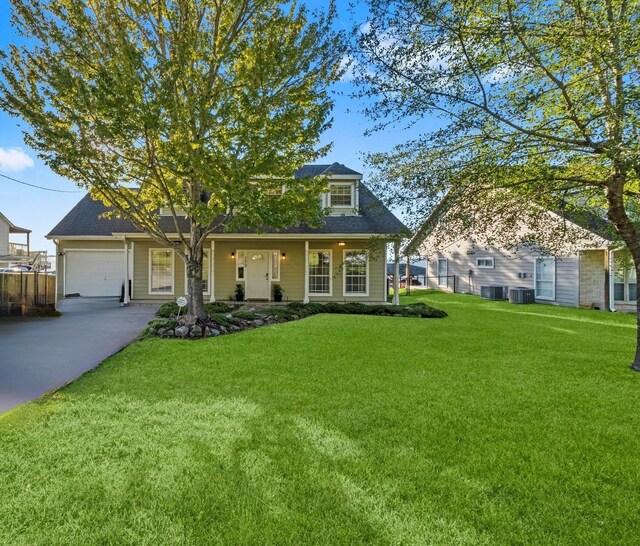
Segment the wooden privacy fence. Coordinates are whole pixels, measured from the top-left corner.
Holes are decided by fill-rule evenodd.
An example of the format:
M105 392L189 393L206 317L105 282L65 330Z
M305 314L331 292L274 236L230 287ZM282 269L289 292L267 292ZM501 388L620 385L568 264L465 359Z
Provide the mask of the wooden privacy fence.
M33 314L39 314L47 310L53 310L55 303L55 276L44 272L28 271L29 272L0 272L0 316L21 316Z

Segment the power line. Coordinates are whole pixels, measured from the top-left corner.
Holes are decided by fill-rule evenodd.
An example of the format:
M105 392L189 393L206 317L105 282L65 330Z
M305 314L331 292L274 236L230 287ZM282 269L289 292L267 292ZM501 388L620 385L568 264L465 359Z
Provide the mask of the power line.
M50 188L45 187L25 182L8 176L0 173L0 177L2 177L20 184L38 189L54 192L61 193L81 193L81 190L62 190Z

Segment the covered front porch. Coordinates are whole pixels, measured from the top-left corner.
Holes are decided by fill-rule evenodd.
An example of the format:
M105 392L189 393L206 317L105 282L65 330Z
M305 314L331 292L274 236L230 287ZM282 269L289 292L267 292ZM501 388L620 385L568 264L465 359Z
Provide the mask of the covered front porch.
M296 237L216 237L208 240L205 249L203 267L203 292L206 302L236 300L237 285L241 287L245 299L251 301L273 301L274 286L279 285L283 292L283 301L321 302L338 301L387 302L386 245L383 241L372 242L370 238L339 237L314 238ZM125 294L124 302L146 300L170 300L187 293L186 266L177 253L148 239L123 237L125 263L122 268L125 285L130 283L131 291Z

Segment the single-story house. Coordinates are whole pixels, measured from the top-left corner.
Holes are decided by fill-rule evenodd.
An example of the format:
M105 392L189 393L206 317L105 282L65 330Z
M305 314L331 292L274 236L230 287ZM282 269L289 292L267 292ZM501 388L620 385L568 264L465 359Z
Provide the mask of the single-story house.
M282 285L285 301L350 301L387 302L386 241L406 228L363 183L361 174L339 163L328 165L306 165L295 173L295 177L322 176L327 178L328 192L322 196L322 203L331 210L320 227L313 228L303 225L266 233L217 231L207 238L203 268L205 301L227 300L233 298L236 284L243 285L248 300L271 300L273 283ZM103 203L86 195L46 236L55 242L57 253L57 299L73 294L89 297L119 296L124 285L130 284L132 290L125 295L125 301L147 300L166 301L187 293L185 265L172 249L161 246L127 220L103 217L108 210ZM160 226L169 234L175 231L172 216L160 217ZM186 218L184 228L188 232Z
M636 272L627 259L622 259L624 247L612 241L607 221L599 217L579 215L570 218L545 210L551 222L561 222L576 234L563 250L555 255L541 252L533 246L522 245L515 250L483 243L488 238L476 229L471 235L443 237L441 232L446 231L448 207L437 205L403 250L406 255L419 255L427 259L427 271L428 287L480 295L483 285L534 289L536 302L563 306L592 308L612 311L635 312L637 288ZM522 224L519 229L527 230Z

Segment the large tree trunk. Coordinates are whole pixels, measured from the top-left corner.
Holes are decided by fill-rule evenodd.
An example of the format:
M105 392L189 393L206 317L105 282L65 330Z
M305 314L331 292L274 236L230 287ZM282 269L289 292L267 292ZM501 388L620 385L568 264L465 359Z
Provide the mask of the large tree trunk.
M201 318L205 317L203 290L203 246L200 240L202 230L192 222L190 229L190 236L189 245L186 252L186 263L187 285L188 292L187 296L188 306L188 314Z
M625 178L624 174L617 174L613 176L606 189L606 195L608 203L608 215L616 230L625 243L631 255L637 275L640 275L640 241L638 231L635 226L626 213L623 194ZM637 307L636 312L636 351L634 360L631 365L631 369L640 372L640 302L640 291L637 295L636 302Z

